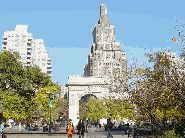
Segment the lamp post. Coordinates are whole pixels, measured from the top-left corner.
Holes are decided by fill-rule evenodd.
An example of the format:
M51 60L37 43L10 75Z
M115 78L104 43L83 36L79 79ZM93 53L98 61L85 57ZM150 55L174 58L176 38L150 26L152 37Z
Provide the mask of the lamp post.
M86 133L88 133L87 128L88 122L88 118L86 118Z
M49 134L47 135L52 136L51 131L51 109L53 106L54 95L50 92L48 92L50 100L49 102L50 114L49 128Z

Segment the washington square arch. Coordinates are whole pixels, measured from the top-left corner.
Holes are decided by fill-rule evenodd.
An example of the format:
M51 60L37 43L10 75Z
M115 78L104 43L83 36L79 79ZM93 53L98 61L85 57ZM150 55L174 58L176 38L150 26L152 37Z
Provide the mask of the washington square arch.
M128 97L128 93L126 91L122 93L117 93L117 91L111 91L119 85L115 78L123 78L122 84L127 85L127 78L123 76L126 71L127 67L127 63L126 52L121 51L121 46L120 42L115 42L115 26L109 24L109 18L107 14L107 9L105 4L101 4L100 9L100 17L98 22L95 26L92 33L93 41L91 48L91 52L88 56L88 63L84 67L84 72L82 76L68 76L68 84L61 86L61 89L66 91L68 96L69 114L69 119L71 119L75 127L78 123L79 113L79 101L83 96L92 95L98 99L109 98L115 98L115 99L119 98Z

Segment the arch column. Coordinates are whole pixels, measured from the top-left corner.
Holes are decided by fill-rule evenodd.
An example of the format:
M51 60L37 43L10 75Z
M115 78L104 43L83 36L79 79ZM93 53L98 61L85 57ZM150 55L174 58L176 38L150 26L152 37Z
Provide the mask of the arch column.
M72 122L74 126L75 128L78 123L79 119L77 119L79 116L79 100L77 96L77 93L74 91L69 91L69 105L68 103L69 107L69 119L72 119Z

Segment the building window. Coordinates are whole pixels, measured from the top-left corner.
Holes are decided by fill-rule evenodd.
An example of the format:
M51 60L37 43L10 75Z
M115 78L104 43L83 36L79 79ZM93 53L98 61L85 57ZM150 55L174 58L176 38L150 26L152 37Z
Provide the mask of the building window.
M25 60L25 57L22 57L22 60Z
M19 36L17 33L16 35L17 39Z
M19 49L20 48L15 48L15 52L16 50L18 53Z
M22 35L24 39L26 36L26 35Z

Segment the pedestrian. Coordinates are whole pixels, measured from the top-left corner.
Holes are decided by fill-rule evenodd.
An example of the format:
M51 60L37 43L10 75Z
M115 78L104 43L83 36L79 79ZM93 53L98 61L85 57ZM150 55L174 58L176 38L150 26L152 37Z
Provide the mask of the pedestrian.
M0 122L0 132L3 132L4 127L4 123Z
M80 120L77 127L78 131L77 135L79 135L79 138L83 138L85 129L85 127L82 119L80 119Z
M58 124L55 124L55 131L59 131L59 127Z
M21 123L19 123L19 132L21 132Z
M2 122L0 122L0 131L2 138L7 138L6 134L4 132L4 123Z
M31 131L31 124L28 123L27 126L28 127L28 131Z
M24 124L23 128L24 126L24 131L26 131L27 127L25 122Z
M29 127L31 132L32 128L32 124L30 122L29 126L30 125Z
M12 123L10 121L9 126L9 128L12 129L13 127Z
M70 118L69 121L67 129L67 133L69 134L68 138L72 138L73 132L73 127L72 120Z
M48 132L48 128L46 124L45 124L43 128L43 132Z

